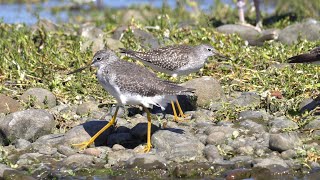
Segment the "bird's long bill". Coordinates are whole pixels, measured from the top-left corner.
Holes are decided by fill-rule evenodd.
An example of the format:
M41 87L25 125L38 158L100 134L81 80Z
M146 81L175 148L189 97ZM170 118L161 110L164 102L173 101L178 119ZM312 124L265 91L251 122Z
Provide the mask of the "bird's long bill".
M90 67L91 64L89 64L85 66L75 70L71 72L67 73L67 75L70 75L75 73L80 72L85 69L89 67Z
M230 58L224 55L217 51L215 53L215 57L216 55L219 59L224 60L232 60Z

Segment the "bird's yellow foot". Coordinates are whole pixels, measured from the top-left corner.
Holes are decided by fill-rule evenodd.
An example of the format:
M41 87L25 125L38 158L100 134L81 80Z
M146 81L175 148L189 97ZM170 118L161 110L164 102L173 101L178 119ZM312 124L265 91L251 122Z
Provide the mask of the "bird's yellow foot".
M85 149L93 143L93 142L95 142L90 139L89 141L85 141L81 143L77 144L72 144L72 146L78 148L80 150L84 150Z
M147 153L151 150L152 146L151 143L149 144L147 144L144 148L143 152L146 153Z

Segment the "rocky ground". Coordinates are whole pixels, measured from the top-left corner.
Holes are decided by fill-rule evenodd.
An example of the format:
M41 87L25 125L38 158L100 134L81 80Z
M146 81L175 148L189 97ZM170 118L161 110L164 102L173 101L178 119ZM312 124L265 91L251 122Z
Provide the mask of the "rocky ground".
M262 31L250 26L235 24L227 24L216 27L204 27L192 21L173 22L174 15L158 16L149 12L131 9L122 11L122 18L113 17L93 23L81 23L74 25L56 24L46 20L41 20L32 26L0 24L0 35L5 36L0 41L0 49L4 54L0 59L0 179L62 179L109 178L132 179L138 178L152 179L169 178L214 179L320 179L320 148L319 135L320 117L314 109L320 104L320 99L314 97L319 91L319 70L310 66L293 66L285 62L288 57L310 49L320 41L320 22L313 19L306 19L300 22L291 23L283 28L266 28ZM147 121L146 114L138 107L122 107L118 114L116 126L112 127L103 133L90 148L80 151L71 145L88 140L107 123L115 109L115 102L105 93L97 82L93 71L67 76L67 72L91 60L92 53L103 48L109 48L116 51L122 47L137 49L157 48L164 45L180 43L195 44L208 41L216 46L219 51L233 59L228 63L220 64L210 61L203 70L196 75L181 77L182 85L196 89L194 97L178 97L183 109L190 117L179 122L173 122L172 110L169 105L164 113L157 109L152 109L152 150L148 153L141 153L146 142ZM92 21L89 16L81 16L87 21ZM158 73L161 78L170 78ZM116 18L121 24L114 23Z
M96 132L105 125L108 121L98 119L105 115L105 109L99 108L99 104L93 100L79 105L70 106L65 104L57 104L56 97L50 91L40 88L33 88L24 92L18 101L2 94L1 111L10 110L11 114L3 115L0 119L1 139L1 159L3 163L0 167L0 177L6 178L17 177L24 179L38 179L75 177L88 177L93 175L97 177L115 177L132 178L136 176L150 178L154 177L169 178L187 177L192 178L223 178L232 179L255 178L259 179L265 177L283 179L292 179L296 177L304 177L308 179L316 179L320 176L318 156L311 154L320 148L317 138L319 134L320 117L315 116L315 120L309 122L302 128L296 123L282 114L273 115L263 109L241 111L235 119L217 121L216 116L223 104L228 102L232 107L255 107L260 105L262 97L255 92L235 93L233 97L225 95L219 83L211 77L203 77L192 80L199 83L187 82L185 86L196 88L196 98L187 97L187 101L196 101L200 106L192 111L186 112L191 118L177 123L172 121L172 115L168 114L162 119L163 113L153 114L152 139L153 149L147 154L142 153L146 138L147 123L145 114L135 113L140 111L139 108L122 109L117 120L116 126L109 129L96 140L95 145L82 151L74 148L70 145L87 140ZM55 132L57 123L54 118L59 116L75 118L73 128L63 133ZM20 101L27 103L31 100L30 96L34 97L32 102L45 109L30 109L19 111ZM304 164L301 158L305 153L312 163ZM110 119L114 107L110 107L106 120ZM206 84L206 88L202 88L201 84ZM182 103L183 108L188 103ZM210 106L206 109L202 108Z

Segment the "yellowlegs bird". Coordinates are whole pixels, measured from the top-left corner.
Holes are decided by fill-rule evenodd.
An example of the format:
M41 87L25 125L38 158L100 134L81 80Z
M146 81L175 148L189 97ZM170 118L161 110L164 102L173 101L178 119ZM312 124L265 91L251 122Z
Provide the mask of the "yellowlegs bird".
M192 93L193 89L181 87L171 82L162 80L146 68L127 61L120 60L112 50L101 50L96 52L93 58L91 65L98 68L97 77L99 82L111 95L115 97L118 103L115 113L109 123L99 131L88 141L74 145L83 149L93 143L98 136L115 123L115 122L119 107L125 105L141 105L147 114L148 123L147 136L147 144L144 149L145 152L149 152L151 147L151 115L148 109L154 106L165 108L167 104L176 99L178 95L188 94ZM81 71L90 65L72 72L70 74Z
M292 63L304 63L319 64L320 66L320 46L319 46L306 53L295 56L292 57L288 59L289 61L287 62Z
M180 45L168 46L157 49L153 49L149 51L145 52L141 52L120 48L120 52L133 59L138 60L144 64L156 70L170 75L176 77L182 75L186 75L195 72L199 71L204 65L208 57L216 55L224 58L226 58L217 51L210 45L205 44L201 44L196 46L184 45ZM171 103L174 115L174 120L179 121L173 100ZM184 118L185 116L178 101L176 101L177 106L179 111L179 116Z

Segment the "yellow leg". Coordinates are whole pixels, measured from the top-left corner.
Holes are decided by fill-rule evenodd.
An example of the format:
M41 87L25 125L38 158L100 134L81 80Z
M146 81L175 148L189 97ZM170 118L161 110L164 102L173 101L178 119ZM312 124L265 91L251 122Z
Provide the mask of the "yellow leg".
M174 121L179 122L180 120L177 115L177 114L174 103L175 102L171 101L172 108L174 117Z
M77 144L76 144L71 145L77 147L81 150L85 149L87 147L92 144L99 135L100 135L111 126L114 124L116 119L119 108L119 105L116 109L116 110L112 118L107 125L106 125L100 130L92 137L91 137L89 141L87 141Z
M147 113L148 124L147 135L147 144L144 149L145 154L146 153L149 152L152 147L151 140L151 115L149 111L146 107L143 107L145 112Z
M177 99L176 102L178 109L179 113L179 117L185 118L189 116L184 114L178 101Z

